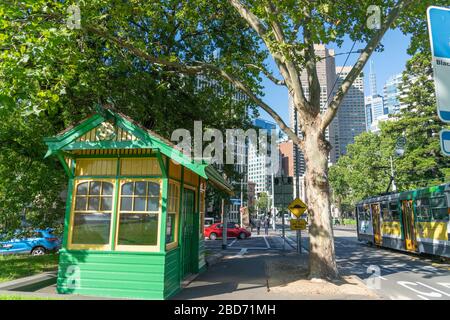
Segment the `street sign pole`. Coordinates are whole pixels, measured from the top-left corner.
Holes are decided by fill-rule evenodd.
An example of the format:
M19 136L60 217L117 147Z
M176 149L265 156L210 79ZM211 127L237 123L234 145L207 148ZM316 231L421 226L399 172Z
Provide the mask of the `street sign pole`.
M302 253L301 242L301 230L297 230L297 243L298 253Z
M223 198L222 201L222 210L223 214L222 225L223 229L222 234L222 250L226 250L227 248L227 213L225 210L225 202Z

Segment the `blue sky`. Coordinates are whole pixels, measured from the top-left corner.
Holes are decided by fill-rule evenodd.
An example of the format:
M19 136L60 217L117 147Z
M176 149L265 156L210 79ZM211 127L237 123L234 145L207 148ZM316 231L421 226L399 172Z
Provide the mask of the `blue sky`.
M383 86L388 78L398 73L402 72L405 68L405 64L410 57L406 52L409 44L410 39L410 35L403 35L399 30L389 30L385 35L382 41L384 48L384 52L375 52L371 58L373 60L377 78L378 93L382 93ZM274 85L270 80L264 79L263 84L265 88L265 92L264 101L277 111L286 123L289 125L288 96L288 90L284 87ZM336 54L349 52L353 44L350 39L346 39L342 47L328 46L334 49ZM370 63L367 63L364 70L365 82L365 92L367 96L370 93L369 80L369 67ZM336 66L343 65L348 55L338 55L336 58ZM346 65L353 65L359 54L351 54ZM260 111L260 117L270 121L274 121L271 117L261 109ZM273 61L268 61L272 71L281 78L276 71L276 67ZM354 51L365 46L361 42L355 45Z

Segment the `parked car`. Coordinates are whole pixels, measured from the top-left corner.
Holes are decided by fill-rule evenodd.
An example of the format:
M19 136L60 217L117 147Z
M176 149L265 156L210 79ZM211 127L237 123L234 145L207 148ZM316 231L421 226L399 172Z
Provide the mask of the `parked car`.
M204 220L204 225L205 229L206 227L210 227L213 223L214 225L214 218L205 217Z
M34 229L31 233L25 234L22 232L17 232L13 239L6 241L0 241L0 255L11 254L21 254L42 255L50 252L60 250L61 242L59 238L53 234L53 229L47 228L49 229Z
M235 237L239 239L243 239L247 238L251 236L251 233L244 228L243 228L236 224L232 223L228 223L227 226L227 237ZM214 240L218 238L222 238L223 234L223 224L221 223L216 223L208 227L205 227L204 231L205 237L210 238L208 239Z

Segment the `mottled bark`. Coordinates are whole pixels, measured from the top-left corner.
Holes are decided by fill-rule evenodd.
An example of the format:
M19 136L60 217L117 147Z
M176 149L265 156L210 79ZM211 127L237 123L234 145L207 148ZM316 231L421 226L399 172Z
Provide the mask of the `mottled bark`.
M329 184L327 175L328 173L328 156L330 148L329 142L325 138L318 125L311 125L306 131L303 150L307 169L305 179L308 210L311 223L309 231L310 247L309 260L310 278L330 279L337 279L339 275L335 259L335 255L333 233L331 219Z

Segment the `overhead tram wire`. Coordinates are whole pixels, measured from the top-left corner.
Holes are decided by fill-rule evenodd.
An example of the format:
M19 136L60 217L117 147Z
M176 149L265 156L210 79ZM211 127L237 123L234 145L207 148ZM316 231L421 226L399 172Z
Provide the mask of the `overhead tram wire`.
M354 53L353 50L356 44L357 40L355 40L352 46L352 47L348 53L345 61L341 69L334 82L332 89L331 89L327 98L326 105L328 106L330 98L334 91L335 85L336 87L337 82L341 75L347 63L351 53Z

